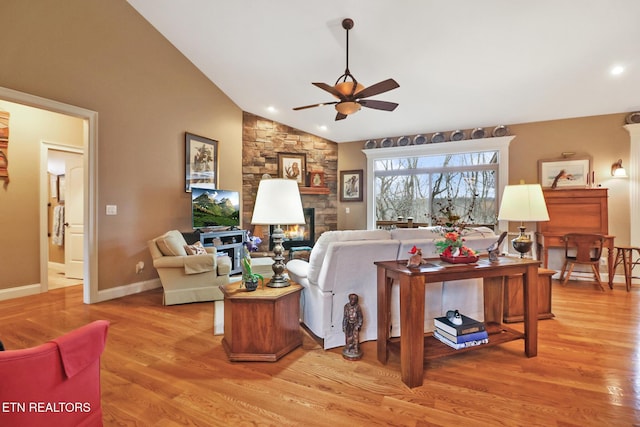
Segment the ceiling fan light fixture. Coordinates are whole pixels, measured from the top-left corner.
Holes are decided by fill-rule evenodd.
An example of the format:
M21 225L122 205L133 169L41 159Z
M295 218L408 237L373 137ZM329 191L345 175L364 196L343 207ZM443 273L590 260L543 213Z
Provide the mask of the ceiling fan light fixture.
M355 102L342 102L335 105L335 109L340 113L345 115L349 115L354 113L360 110L361 109L361 105L359 103Z
M345 81L335 84L335 89L346 97L350 96L361 91L365 89L363 85L359 83L351 81ZM355 84L355 91L353 88Z

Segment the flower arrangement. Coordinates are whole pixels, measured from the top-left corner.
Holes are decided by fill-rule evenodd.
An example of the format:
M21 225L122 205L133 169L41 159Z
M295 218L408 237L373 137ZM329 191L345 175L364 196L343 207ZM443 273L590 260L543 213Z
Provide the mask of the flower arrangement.
M262 239L260 237L256 236L251 236L251 234L248 230L245 245L250 252L254 252L258 250L261 243L262 243Z
M464 216L458 215L452 199L448 198L444 204L440 206L437 216L432 216L432 219L439 228L440 233L444 239L435 242L436 252L445 258L464 257L472 258L477 256L476 251L464 245L463 231L467 225L467 221L472 222L471 215L473 211L475 203L475 197Z
M458 257L472 257L476 256L476 252L472 249L464 245L465 240L461 235L461 230L458 230L449 228L441 227L442 233L444 239L435 242L436 249L438 253L447 258Z

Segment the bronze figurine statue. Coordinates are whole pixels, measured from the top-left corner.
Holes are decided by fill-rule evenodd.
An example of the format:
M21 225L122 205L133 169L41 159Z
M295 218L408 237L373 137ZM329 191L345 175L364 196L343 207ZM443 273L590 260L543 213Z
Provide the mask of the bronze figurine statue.
M359 304L359 298L357 294L351 293L349 296L349 302L344 307L344 312L342 325L343 331L345 334L345 346L342 353L344 358L348 360L358 360L362 358L362 352L359 343L359 334L363 321L363 316L361 308Z

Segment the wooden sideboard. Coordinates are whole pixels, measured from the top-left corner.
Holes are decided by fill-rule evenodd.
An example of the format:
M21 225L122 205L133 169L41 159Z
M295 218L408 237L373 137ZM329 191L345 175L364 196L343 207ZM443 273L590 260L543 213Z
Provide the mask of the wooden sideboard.
M605 236L605 246L608 250L608 266L609 286L612 287L614 272L613 266L614 262L614 236L608 235L608 188L581 188L577 189L544 189L543 192L550 220L537 223L536 241L538 259L543 261L544 268L548 268L548 248L564 248L563 236L568 233L590 233L601 234Z

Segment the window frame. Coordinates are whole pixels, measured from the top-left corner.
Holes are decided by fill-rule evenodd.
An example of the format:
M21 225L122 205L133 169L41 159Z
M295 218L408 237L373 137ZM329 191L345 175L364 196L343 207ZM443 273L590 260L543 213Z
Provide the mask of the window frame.
M414 145L410 146L367 149L362 150L367 159L366 190L367 229L376 229L375 211L374 180L375 176L374 165L375 160L404 158L410 157L468 153L482 151L498 151L497 198L497 206L499 206L504 187L509 183L509 146L515 136L506 136L498 137L433 144ZM499 221L499 229L506 229L508 222Z

